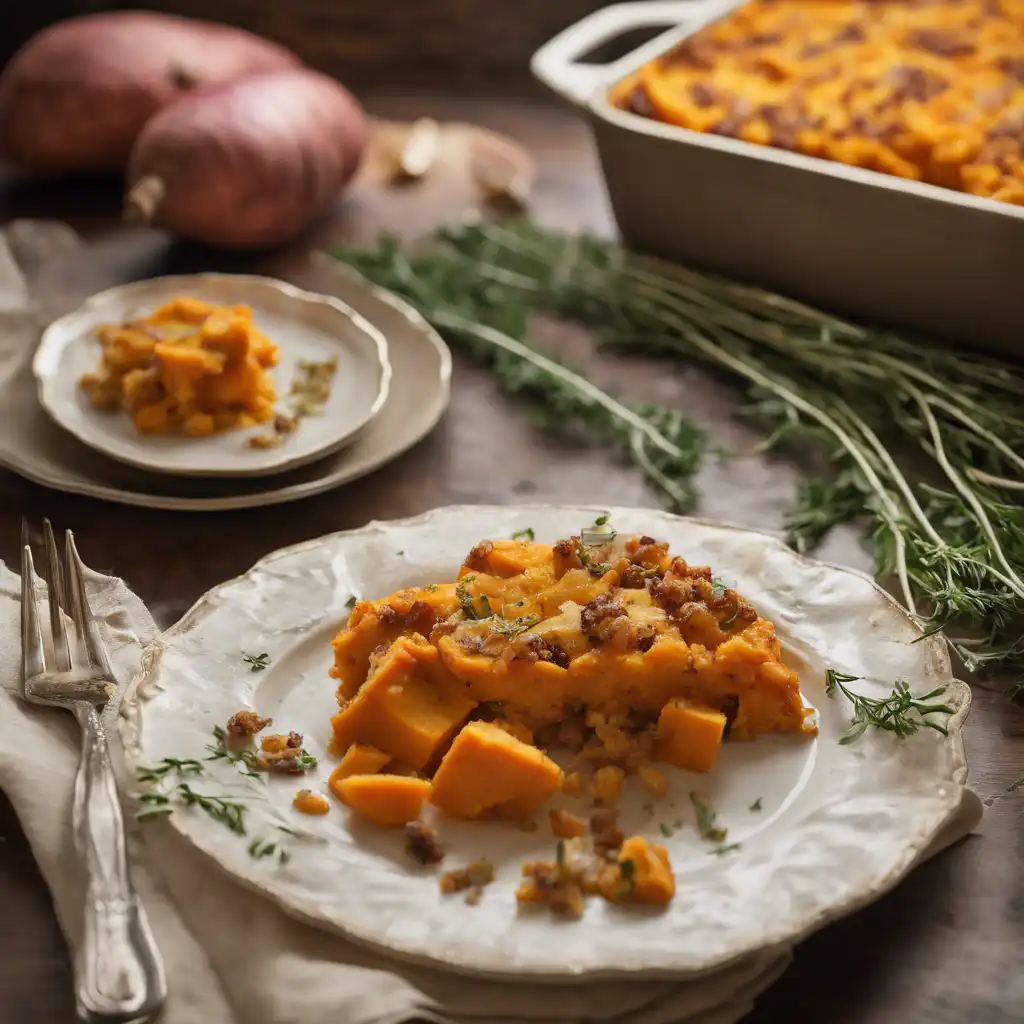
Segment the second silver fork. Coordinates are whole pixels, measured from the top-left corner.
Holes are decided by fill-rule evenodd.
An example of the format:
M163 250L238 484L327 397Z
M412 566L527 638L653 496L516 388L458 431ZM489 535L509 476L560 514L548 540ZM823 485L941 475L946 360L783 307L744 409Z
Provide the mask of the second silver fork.
M82 940L75 956L76 1004L83 1020L105 1024L153 1020L163 1008L167 993L163 965L144 909L132 883L127 858L124 822L100 711L116 692L116 681L86 596L83 566L70 531L65 533L65 558L62 564L50 522L43 522L48 589L49 633L41 628L37 599L37 577L25 523L22 538L22 603L23 696L29 702L65 708L74 714L82 730L81 756L74 789L73 828L76 847L82 859L86 880ZM73 622L73 637L69 638L64 613Z

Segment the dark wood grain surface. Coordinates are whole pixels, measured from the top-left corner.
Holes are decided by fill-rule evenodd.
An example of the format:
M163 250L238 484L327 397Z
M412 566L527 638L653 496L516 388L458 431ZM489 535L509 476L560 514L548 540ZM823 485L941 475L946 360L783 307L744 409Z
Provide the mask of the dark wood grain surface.
M407 85L479 88L489 91L540 92L527 71L530 54L554 34L603 4L600 0L520 0L503 4L490 0L385 0L373 4L348 0L162 0L127 5L106 0L37 0L31 4L5 0L0 5L0 64L32 34L64 17L132 6L230 24L252 31L290 48L307 63L357 87L395 80Z
M659 500L634 474L601 450L537 432L518 403L499 394L486 374L457 357L453 405L438 430L405 456L361 482L299 504L237 513L193 515L133 509L54 493L0 471L0 559L15 559L20 518L48 516L76 531L83 555L93 567L119 573L144 598L161 624L169 624L209 587L244 570L270 549L375 519L401 517L449 503L573 500L654 506ZM966 735L972 783L989 805L979 832L925 865L875 905L811 938L798 949L794 966L760 1002L750 1020L757 1023L821 1021L830 1024L1010 1024L1024 1020L1024 804L1005 787L1024 770L1024 714L1008 702L997 682L977 685ZM72 1024L74 1015L66 953L49 902L11 808L0 795L0 1022L7 1024ZM776 527L793 490L794 469L751 454L756 437L731 418L734 400L728 390L689 370L642 362L629 367L604 356L591 364L594 375L639 396L684 402L736 455L726 463L712 462L701 474L702 514L762 526ZM541 169L535 212L541 220L564 228L612 229L586 129L571 114L541 106L426 96L372 96L369 106L385 116L471 119L523 140L536 153ZM0 217L63 216L98 244L88 259L59 268L70 292L169 269L262 269L286 277L304 263L304 248L267 258L230 259L187 247L169 247L162 238L116 225L117 187L83 186L22 187L0 177ZM416 233L466 207L467 186L453 177L432 183L430 201L366 184L317 234L318 239L367 240L382 227ZM850 534L834 539L828 557L864 568L869 559ZM551 334L551 345L576 350L581 340L569 334Z

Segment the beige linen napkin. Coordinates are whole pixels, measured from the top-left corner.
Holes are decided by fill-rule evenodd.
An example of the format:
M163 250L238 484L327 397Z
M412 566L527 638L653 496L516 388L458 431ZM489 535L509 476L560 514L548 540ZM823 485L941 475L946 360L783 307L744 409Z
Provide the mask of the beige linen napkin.
M132 825L131 846L135 881L145 902L165 961L172 993L166 1016L166 1024L402 1024L406 1021L569 1024L603 1021L621 1024L733 1024L751 1009L753 998L779 977L790 960L789 949L774 949L692 982L600 983L576 988L488 982L396 962L290 919L273 904L232 882L169 828ZM70 831L71 792L78 751L77 724L60 710L29 706L18 698L20 645L19 579L0 562L0 785L14 805L54 900L59 920L73 950L78 936L82 888ZM119 580L91 572L88 590L122 690L138 667L142 647L157 635L156 625L140 600ZM980 801L967 789L960 810L926 855L930 855L972 830L980 816ZM105 716L116 758L121 756L111 706ZM17 755L27 748L34 752L30 760Z

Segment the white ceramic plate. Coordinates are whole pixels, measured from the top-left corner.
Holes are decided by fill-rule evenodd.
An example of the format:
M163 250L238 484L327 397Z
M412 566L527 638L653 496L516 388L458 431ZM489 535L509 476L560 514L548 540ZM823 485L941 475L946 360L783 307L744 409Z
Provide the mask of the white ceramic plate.
M239 477L267 475L299 467L327 455L352 441L382 408L389 391L391 373L386 340L379 330L338 299L306 292L275 279L245 275L199 274L155 278L114 288L89 298L79 309L55 321L44 332L33 362L40 404L59 425L87 445L119 461L151 471L174 475ZM185 295L224 305L243 303L252 307L256 324L280 347L280 362L273 372L282 411L287 411L286 398L300 362L337 359L338 366L323 416L302 418L299 429L276 448L250 448L246 442L251 434L266 433L269 425L223 432L207 438L141 435L126 414L95 409L78 383L83 374L96 369L101 354L95 331L100 324L119 323L143 317L171 297Z
M200 813L176 812L168 821L228 872L298 917L401 956L467 972L572 982L600 975L687 975L716 967L767 946L791 942L893 887L958 807L967 772L959 730L969 705L969 689L952 679L943 641L921 635L902 609L866 576L803 558L771 536L646 510L611 509L616 527L657 536L691 561L709 564L776 624L789 662L800 670L805 699L819 710L819 738L771 737L727 745L709 777L669 770L670 796L658 802L631 784L625 798L624 826L666 843L676 872L677 895L665 913L622 910L593 898L581 923L560 922L543 913L517 915L513 897L522 860L553 856L554 840L545 826L533 834L499 823L443 823L449 868L481 855L497 864L497 878L476 908L438 891L436 873L414 868L402 853L402 835L354 823L337 803L324 819L304 818L289 806L300 784L323 789L333 763L325 754L335 702L329 641L347 616L348 597L378 598L402 586L451 578L473 542L533 526L539 540L553 541L594 520L593 508L539 507L456 507L327 537L271 554L244 576L214 589L149 651L125 704L123 727L130 760L147 765L165 757L201 757L213 727L244 706L274 717L275 728L299 730L322 763L312 779L255 781L218 768L207 786L249 799L250 837L283 841L292 858L284 865L251 858L244 840ZM947 738L925 728L904 741L872 729L848 746L838 743L852 712L844 699L824 697L824 671L828 666L863 676L861 691L887 695L896 679L905 678L917 694L946 683L946 699L957 709ZM737 850L717 857L698 836L688 795L693 790L710 799ZM254 674L242 660L241 651L268 652L270 667ZM687 823L667 839L658 825L680 819ZM299 830L298 838L278 831L280 825Z
M142 507L192 511L212 511L257 507L293 501L321 493L364 476L409 449L433 429L449 404L452 361L447 345L414 308L325 257L302 273L313 289L333 293L378 327L387 336L392 373L391 388L381 411L350 445L309 465L269 478L195 478L154 474L108 459L87 447L59 427L40 407L30 364L30 352L22 350L5 366L0 358L0 465L40 484L59 490ZM25 339L34 344L35 335L28 331Z

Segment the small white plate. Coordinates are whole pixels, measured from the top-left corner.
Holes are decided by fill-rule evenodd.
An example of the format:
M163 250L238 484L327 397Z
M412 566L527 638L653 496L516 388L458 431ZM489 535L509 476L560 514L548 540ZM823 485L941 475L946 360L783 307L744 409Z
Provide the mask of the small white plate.
M154 278L114 288L91 297L78 310L55 321L44 333L32 364L41 405L60 426L90 447L124 463L155 472L177 475L239 477L275 474L310 463L350 443L382 408L388 396L391 374L386 340L374 326L338 299L303 291L275 279L246 275L202 274ZM102 352L95 333L100 324L116 324L143 317L171 297L185 295L222 305L246 304L252 308L256 324L280 349L280 364L272 371L282 411L288 411L285 400L300 361L322 362L336 357L338 366L323 415L303 418L297 431L276 448L251 448L246 442L250 435L268 432L268 423L246 430L230 430L205 438L141 435L124 412L105 412L94 407L78 383L82 375L97 368Z
M772 536L649 510L611 509L617 528L656 536L692 562L711 565L775 624L788 662L800 671L803 696L819 713L818 737L769 736L725 745L715 770L706 776L670 769L668 798L655 801L630 779L623 802L623 825L667 845L676 872L677 895L663 913L625 909L591 899L581 922L557 921L545 913L517 914L514 896L523 860L552 858L555 841L545 824L534 834L500 823L441 823L450 868L482 855L496 864L497 876L477 907L438 892L437 872L418 869L402 852L402 834L354 822L335 801L324 819L306 818L290 807L299 786L324 790L333 764L326 752L335 700L330 639L347 617L349 597L379 598L400 587L452 578L472 543L532 527L543 542L566 536L594 519L593 507L477 507L444 508L423 516L328 536L270 554L245 575L217 587L148 650L122 707L122 732L130 765L151 765L166 757L203 758L214 727L244 707L273 717L275 729L300 731L320 764L310 778L253 780L222 763L206 762L205 790L246 800L248 837L240 837L199 811L176 810L163 826L176 829L221 868L297 917L399 956L455 971L572 983L601 976L692 976L769 947L788 945L887 891L905 874L959 808L967 773L960 730L970 702L969 688L953 679L945 646L940 637L923 637L902 608L866 576L804 558ZM926 728L905 739L870 729L848 746L838 743L852 719L850 704L823 691L827 666L862 676L857 691L886 696L900 678L917 694L945 685L945 700L955 708L947 737ZM740 849L716 857L697 834L689 792L703 793ZM288 863L251 857L249 843L262 839L287 847ZM253 673L241 652L268 652L270 665Z

